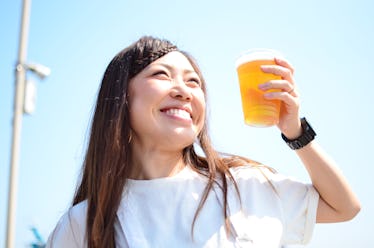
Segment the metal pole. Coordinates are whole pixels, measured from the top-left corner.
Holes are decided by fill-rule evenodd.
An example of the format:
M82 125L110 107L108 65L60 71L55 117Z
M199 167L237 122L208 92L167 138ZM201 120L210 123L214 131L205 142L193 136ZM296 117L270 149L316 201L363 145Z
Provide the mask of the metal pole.
M26 60L26 56L29 21L29 16L31 0L23 0L23 5L21 23L18 59L15 74L15 88L14 103L13 124L12 141L11 154L9 184L7 223L6 248L14 248L15 244L16 218L17 198L18 176L19 153L20 149L21 133L24 97L26 74L26 70L23 66Z

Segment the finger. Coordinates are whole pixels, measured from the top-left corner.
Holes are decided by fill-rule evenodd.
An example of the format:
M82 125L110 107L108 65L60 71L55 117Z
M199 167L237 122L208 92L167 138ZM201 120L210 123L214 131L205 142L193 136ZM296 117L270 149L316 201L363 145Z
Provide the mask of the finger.
M293 96L297 96L297 93L295 92L295 88L294 86L291 90L287 91L287 93Z
M294 82L292 72L289 68L278 65L262 65L261 68L262 71L266 73L270 73L281 77L283 79L287 80L292 83Z
M282 101L283 102L288 106L292 108L296 108L297 110L298 104L298 97L292 95L287 92L282 91L280 92L268 92L264 94L264 97L269 100L277 99ZM296 94L294 91L293 94Z
M288 61L283 58L279 57L280 58L276 57L275 59L275 63L278 65L288 68L290 70L292 74L295 72L294 68Z
M295 86L288 81L286 80L271 80L267 82L259 85L258 88L263 91L265 91L273 89L277 89L281 90L285 92L291 93L294 91L295 87Z
M276 57L274 60L276 64L287 68L290 70L292 79L293 79L293 74L294 74L295 70L293 66L285 59L281 57ZM298 96L298 95L295 89L297 89L296 88L294 80L292 80L292 89L287 90L287 92L293 96Z

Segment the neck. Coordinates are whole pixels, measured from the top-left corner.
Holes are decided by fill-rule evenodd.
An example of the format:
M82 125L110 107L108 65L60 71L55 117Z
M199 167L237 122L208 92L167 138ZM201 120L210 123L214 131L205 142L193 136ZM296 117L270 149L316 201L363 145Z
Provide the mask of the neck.
M183 155L182 151L171 152L171 151L150 150L138 149L133 149L132 163L133 169L130 178L140 180L147 180L172 176L176 174L182 170L186 165L183 159Z

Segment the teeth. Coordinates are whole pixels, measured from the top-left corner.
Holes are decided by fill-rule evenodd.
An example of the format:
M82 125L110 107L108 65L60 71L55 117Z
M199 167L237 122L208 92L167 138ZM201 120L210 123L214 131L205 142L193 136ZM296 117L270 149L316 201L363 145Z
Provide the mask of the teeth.
M164 112L168 115L177 116L185 119L189 119L191 118L190 113L184 110L180 109L169 109Z

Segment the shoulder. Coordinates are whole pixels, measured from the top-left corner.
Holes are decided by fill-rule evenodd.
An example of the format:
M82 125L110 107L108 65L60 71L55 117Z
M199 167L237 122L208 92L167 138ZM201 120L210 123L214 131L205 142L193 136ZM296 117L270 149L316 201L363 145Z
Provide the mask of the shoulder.
M268 166L264 165L253 165L250 164L246 165L235 167L230 168L230 172L233 176L235 180L246 179L256 179L261 181L270 181L273 183L288 181L297 181L295 178L278 173L276 170Z
M275 177L276 177L276 174L274 170L269 167L262 165L255 165L247 164L249 165L245 165L236 167L232 167L230 168L230 172L236 181L237 180L248 180L253 179L258 180L261 182L270 180Z
M48 238L47 248L64 247L84 247L85 234L86 230L86 221L87 205L87 201L82 201L69 209L60 219L55 228Z
M270 167L262 165L246 165L244 166L230 168L230 172L235 180L239 185L243 184L246 185L256 183L254 184L259 184L266 185L279 195L280 194L285 194L287 195L292 192L295 194L304 194L307 192L314 190L313 186L309 183L303 182L295 178L278 173Z

